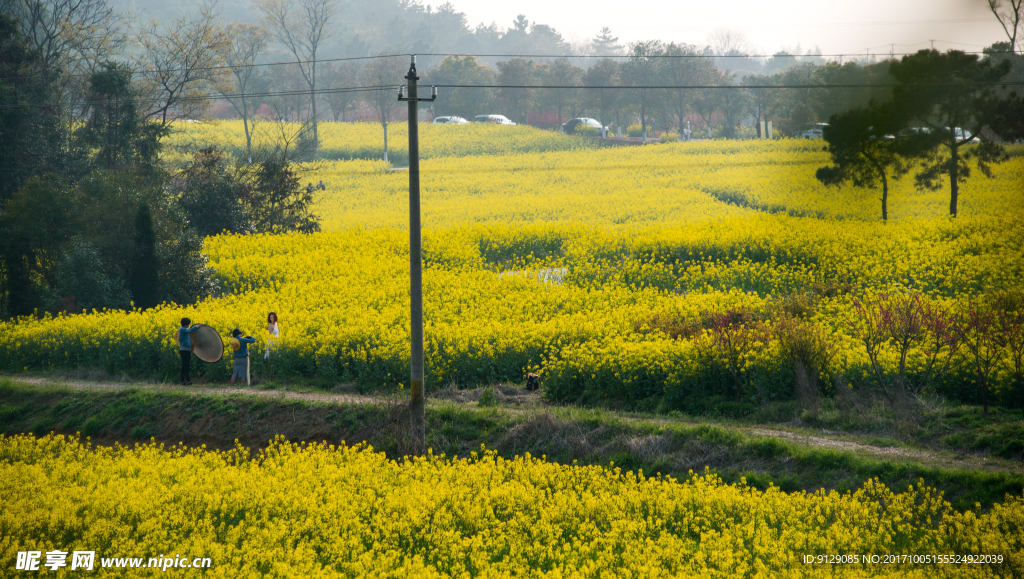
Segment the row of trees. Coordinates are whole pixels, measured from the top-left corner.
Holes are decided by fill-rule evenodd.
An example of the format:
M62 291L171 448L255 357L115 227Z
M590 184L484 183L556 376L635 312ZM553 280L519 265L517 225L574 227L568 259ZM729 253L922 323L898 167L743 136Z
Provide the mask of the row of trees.
M645 133L648 126L683 129L689 123L727 137L733 135L740 120L771 120L784 135L795 133L838 112L865 105L870 100L883 98L891 81L888 63L826 63L812 53L802 56L783 51L762 63L750 57L741 36L722 29L713 35L709 46L644 41L624 47L606 27L589 44L590 54L620 55L626 58L559 58L543 61L514 57L489 63L471 56L448 56L425 75L428 83L503 88L453 88L442 92L432 108L435 115L453 114L465 117L500 110L521 123L530 123L531 113L553 113L558 124L568 116L597 116L603 123L618 125L639 123ZM328 110L335 120L346 120L354 113L380 121L386 128L395 107L389 106L386 91L352 92L351 87L399 84L406 67L401 58L368 61L365 67L352 61L317 63L315 58L340 15L333 0L301 0L300 9L288 11L279 0L259 0L256 4L266 28L235 24L236 53L247 55L231 63L238 79L234 93L244 95L232 103L249 128L250 111L266 106L278 117L313 122L315 143L318 111ZM530 22L521 14L507 31L493 31L513 54L529 47L533 52L570 54L574 51L552 28ZM990 0L990 9L1006 30L1009 42L995 44L990 50L1016 59L1016 35L1021 26L1022 7L1014 0ZM275 37L296 61L295 65L270 67L254 73L261 54ZM653 85L726 87L738 84L762 87L757 89L649 90L640 87ZM515 86L554 85L565 89L543 91ZM578 86L616 86L624 89L572 89ZM286 97L266 96L270 92L287 93ZM410 48L393 46L392 54ZM248 103L244 94L259 94Z
M840 109L869 100L879 89L863 88L829 88L834 85L860 85L883 84L886 76L882 67L831 63L820 67L809 62L773 75L748 75L742 78L719 70L712 59L702 57L696 46L648 41L631 44L626 59L601 59L585 71L564 57L545 64L520 58L498 63L498 72L478 64L472 56L446 58L427 78L433 84L497 84L501 89L448 89L434 104L434 113L467 115L490 108L508 107L515 120L526 123L529 111L554 111L557 119L584 115L598 118L604 124L618 126L639 123L645 132L649 127L686 129L688 121L710 131L717 128L722 136L732 137L738 124L749 117L756 121L773 120L780 129L795 131ZM566 87L562 89L516 89L515 85L542 85ZM796 85L812 85L804 89L773 88ZM753 89L741 88L736 85L764 87ZM618 88L576 88L572 87L614 87ZM644 88L654 86L683 88Z
M731 137L738 122L751 116L755 121L772 119L782 132L795 132L844 108L864 103L886 90L881 88L832 88L836 85L886 84L889 80L886 63L866 66L855 63L817 65L806 63L771 76L753 74L742 78L717 70L712 59L699 57L696 46L650 42L631 44L629 58L599 60L586 69L576 65L576 60L563 57L544 62L519 57L500 62L494 70L472 55L451 55L423 75L423 83L441 85L470 85L466 88L444 88L430 108L434 116L457 115L468 119L478 114L503 113L519 123L529 124L533 113L554 113L555 120L590 115L613 127L637 123L646 128L685 128L687 122ZM249 95L230 99L235 114L244 120L247 130L259 110L270 111L274 117L292 120L311 119L315 100L318 114L339 121L391 118L393 111L380 111L381 99L390 100L391 91L350 91L351 87L399 84L408 66L407 58L381 56L364 64L350 61L320 63L317 84L322 94L310 98L309 87L297 67L275 66L262 69L254 63L238 69L235 93ZM652 85L727 87L740 84L767 87L762 89L642 89ZM794 90L779 88L798 84L820 87ZM566 87L561 89L515 88L532 85ZM586 86L622 88L582 89Z
M173 118L203 116L215 98L226 98L245 125L247 149L251 149L253 126L262 115L309 122L309 144L315 153L319 147L318 120L327 116L344 121L354 115L379 121L386 127L396 110L390 92L401 80L408 63L401 57L325 63L326 51L344 21L339 0L256 0L252 5L262 23L222 23L214 0L205 0L194 13L178 16L171 22L134 27L101 0L0 0L0 5L18 15L30 44L62 71L62 99L69 102L68 113L82 115L85 73L131 46L133 80L143 116L165 125ZM887 64L829 63L780 53L755 69L777 71L769 75L747 71L723 72L717 64L749 61L741 40L723 30L706 47L646 40L623 47L606 27L588 45L595 54L620 54L624 58L559 58L543 61L512 57L489 64L474 57L449 56L423 75L428 83L483 86L496 85L504 88L454 88L441 91L432 113L465 116L501 111L522 123L530 123L532 113L552 113L556 124L571 116L595 116L605 124L680 129L695 125L710 135L733 136L740 120L771 120L783 134L793 134L832 115L883 97L885 89L870 87L892 83ZM553 29L518 16L510 29L493 31L512 55L527 48L540 53L572 53L571 48ZM992 11L1007 27L1009 54L1013 55L1021 8L1008 0L992 0ZM727 87L739 84L761 87L757 89L715 88L702 90L641 88L650 85ZM261 66L275 49L286 52L290 65ZM538 84L565 87L556 91L514 87ZM66 14L64 20L50 21L38 14ZM614 86L626 89L573 89L582 86ZM51 38L72 39L54 50ZM710 56L717 51L730 57L720 62ZM416 48L394 45L392 54ZM352 87L388 87L377 90L354 91ZM452 6L442 6L437 14L453 12Z
M576 116L594 116L607 125L622 127L635 123L647 129L700 129L712 136L732 137L743 120L757 127L761 121L771 121L780 133L793 135L839 112L866 106L869 101L887 98L896 79L890 74L890 61L866 65L854 62L817 64L803 63L772 75L749 74L741 78L716 68L712 59L702 58L695 46L652 42L630 44L628 58L602 58L585 70L568 57L544 62L514 57L491 68L472 55L449 56L423 75L423 83L456 86L442 89L431 108L434 115L457 115L468 119L478 114L501 112L518 122L527 124L549 112L558 123ZM388 90L351 91L351 87L390 85L401 82L408 65L405 58L381 56L364 64L350 61L321 63L318 85L323 93L312 98L299 74L290 74L288 66L277 66L261 71L256 65L243 68L250 77L237 85L237 92L257 95L231 100L236 113L250 125L256 109L269 110L278 118L299 120L311 118L313 101L319 101L319 111L338 121L375 119L386 125L399 108ZM1021 60L1003 52L997 42L990 57L996 60ZM650 86L706 86L715 88L643 88ZM1009 81L1018 81L1024 66L1016 66ZM519 88L539 85L563 87L556 89ZM266 95L274 90L287 94L280 97Z

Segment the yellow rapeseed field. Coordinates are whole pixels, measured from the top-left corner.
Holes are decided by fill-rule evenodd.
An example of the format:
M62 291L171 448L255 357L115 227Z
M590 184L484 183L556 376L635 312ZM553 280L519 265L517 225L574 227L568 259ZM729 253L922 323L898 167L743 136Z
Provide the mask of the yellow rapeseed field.
M393 461L369 448L293 444L278 440L256 455L241 447L228 452L147 445L96 449L59 436L0 437L0 560L14 561L18 551L95 550L98 568L103 558L180 556L212 560L202 576L217 577L699 577L1009 577L1024 574L1024 498L1010 498L987 513L955 512L933 491L917 486L896 494L874 480L853 493L823 492L786 494L773 487L763 492L742 484L728 486L709 473L682 481L597 466L559 465L527 456L508 460L486 452L467 458L432 456ZM139 570L106 570L109 576L138 576ZM958 562L957 557L986 557L987 563ZM817 556L840 557L839 562L814 563Z
M992 180L976 174L962 188L965 213L954 222L945 217L945 191L917 193L906 179L893 189L890 224L878 221L875 194L854 188L826 189L813 179L813 170L828 161L819 141L721 141L593 150L573 147L579 141L530 128L475 125L432 129L464 130L462 141L448 144L463 153L423 161L425 293L428 382L433 386L519 379L528 369L579 381L597 379L599 372L564 371L592 364L592 352L598 352L612 385L626 387L623 370L648 374L651 366L666 366L644 392L651 395L704 375L693 342L672 340L643 326L653 315L698 321L704 313L739 309L770 312L784 296L826 286L845 290L825 297L814 320L841 350L831 371L855 376L865 365L864 349L847 334L852 298L895 288L914 290L949 308L983 292L1019 287L1024 276L1021 178L1024 156L998 166ZM100 365L111 371L174 373L172 332L182 314L213 326L225 335L235 326L259 336L267 311L279 313L284 334L274 357L255 360L258 372L325 376L376 384L401 384L407 374L408 309L406 173L389 171L380 161L326 161L310 178L324 180L328 188L317 201L327 232L310 236L216 236L206 240L206 251L219 279L223 295L183 309L171 304L144 312L107 312L5 323L0 334L0 367L11 370ZM223 140L238 144L240 126L227 122L212 125L192 124L177 138L214 139L209 132L221 131ZM561 140L569 150L516 154L544 139ZM784 397L790 376L777 364L768 373ZM325 123L325 144L338 132L369 130ZM206 368L210 379L223 379L229 370L226 362ZM768 215L761 208L778 202L790 208ZM503 151L503 155L465 154L473 149ZM994 389L1007 388L1008 377L996 375ZM494 139L496 150L476 146ZM426 131L424 143L440 138ZM765 356L782 355L768 347Z
M762 320L768 335L788 320L779 312L813 299L805 321L835 349L819 378L869 381L869 360L854 331L857 303L881 294L919 295L928 306L955 312L980 295L1024 287L1024 156L997 166L992 180L975 173L962 187L962 216L949 220L947 191L917 192L909 178L896 182L890 194L890 223L880 223L877 193L852 187L824 188L813 173L828 162L820 141L715 141L611 149L526 127L423 127L424 298L427 381L429 388L521 380L527 370L541 373L547 396L561 400L662 398L673 407L703 395L732 395L734 379L723 361L709 362L707 317L739 312ZM507 462L490 454L470 459L430 458L393 462L367 449L296 447L280 441L258 456L153 447L93 449L59 438L0 438L0 549L8 560L25 548L97 549L115 556L155 556L173 551L213 558L217 576L621 576L625 577L1016 576L1023 574L1024 499L1012 496L986 514L956 513L926 488L894 494L871 481L853 495L762 492L701 475L682 482L595 467L558 465L526 457ZM328 185L316 202L326 230L314 235L218 235L204 244L222 292L195 305L24 319L0 324L0 370L13 371L90 367L173 378L178 364L172 333L184 315L226 334L236 326L257 336L262 354L266 312L279 313L282 337L272 355L252 357L257 375L318 376L377 387L401 388L409 376L407 174L374 159L378 126L322 124L325 157L302 177ZM736 363L745 378L744 402L792 397L793 368L779 339L767 339ZM1003 565L922 564L817 566L800 562L803 554L1003 555ZM244 142L238 122L187 125L166 154L172 162L205 143L236 149ZM970 399L974 386L968 369L933 385L948 396ZM1006 396L1014 381L1002 366L989 379L994 396ZM927 367L925 343L907 354L910 374ZM899 365L899 351L886 343L877 357L887 372ZM200 371L211 382L228 378L229 360ZM403 147L402 126L395 124L392 143Z
M513 129L492 124L475 123L467 125L433 124L420 124L421 145L420 149L422 158L475 155L505 155L543 151L592 149L596 147L591 141L582 139L569 139L555 133L524 126ZM233 152L244 151L246 142L243 124L240 120L218 121L200 122L191 121L174 123L162 157L165 162L176 164L187 158L190 153L198 148L213 146ZM383 129L380 124L367 122L351 123L322 122L317 125L320 138L320 153L324 158L341 160L364 159L383 159ZM286 139L295 145L302 125L296 123L259 120L251 129L254 147L272 147ZM390 123L388 131L389 155L404 160L408 157L408 133L406 123Z

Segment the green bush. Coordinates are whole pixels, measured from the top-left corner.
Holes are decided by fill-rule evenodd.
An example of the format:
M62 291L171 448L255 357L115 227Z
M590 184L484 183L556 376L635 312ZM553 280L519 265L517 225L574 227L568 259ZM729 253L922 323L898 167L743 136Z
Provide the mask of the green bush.
M483 391L478 401L478 405L482 407L492 407L497 405L497 398L494 391L493 387L486 387Z

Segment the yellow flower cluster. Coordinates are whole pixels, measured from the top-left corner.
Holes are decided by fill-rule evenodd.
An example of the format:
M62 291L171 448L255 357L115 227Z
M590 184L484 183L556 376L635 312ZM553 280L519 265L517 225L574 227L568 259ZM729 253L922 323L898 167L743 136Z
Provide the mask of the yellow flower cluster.
M60 436L0 438L0 559L13 566L17 551L96 550L98 557L153 557L174 553L212 559L209 577L605 577L652 578L688 576L782 578L815 577L1009 577L1024 574L1024 497L1009 497L986 513L956 513L935 491L918 485L897 494L871 480L856 492L783 493L774 486L763 492L743 484L726 485L713 474L695 475L684 481L596 466L559 465L527 456L507 460L488 452L465 459L437 456L391 461L370 448L291 444L278 439L257 454L240 446L226 453L157 445L93 447ZM915 563L901 556L991 556L1000 563ZM857 562L840 564L804 563L808 556L858 557Z

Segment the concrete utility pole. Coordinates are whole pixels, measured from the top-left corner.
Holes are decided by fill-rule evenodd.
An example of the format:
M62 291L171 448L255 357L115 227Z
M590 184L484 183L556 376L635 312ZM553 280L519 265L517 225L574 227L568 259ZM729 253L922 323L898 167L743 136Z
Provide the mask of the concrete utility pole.
M406 76L408 84L408 97L404 97L405 86L399 86L398 101L408 101L409 171L410 247L410 255L411 339L411 403L410 401L412 439L417 446L416 454L426 453L425 434L425 400L424 377L421 235L419 166L418 147L418 101L435 101L437 94L435 86L430 98L419 98L417 88L416 57L412 54L409 71Z

